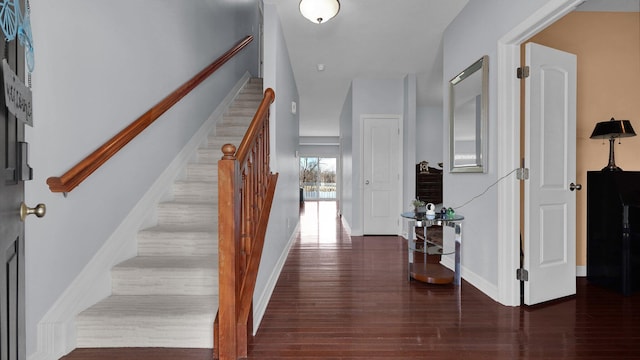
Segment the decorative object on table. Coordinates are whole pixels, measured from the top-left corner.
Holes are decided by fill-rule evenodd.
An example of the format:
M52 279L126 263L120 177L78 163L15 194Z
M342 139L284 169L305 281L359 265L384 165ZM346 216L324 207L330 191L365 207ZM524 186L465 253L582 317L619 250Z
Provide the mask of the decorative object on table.
M450 219L454 217L455 216L455 212L453 208L452 207L448 207L450 208L447 208L446 213L447 218Z
M427 203L425 206L426 211L426 215L425 213L427 219L434 219L436 214L435 215L435 210L436 206L432 203Z
M425 174L429 173L429 168L428 164L430 164L426 161L422 161L418 164L419 166L419 174Z
M601 170L603 171L623 171L615 164L614 145L615 139L618 138L635 136L636 134L629 120L617 120L612 117L609 121L598 122L595 127L590 137L593 139L608 139L610 144L608 165Z
M418 199L413 199L415 200L412 200L411 204L414 208L414 212L417 213L425 213L426 211L426 204L425 202Z

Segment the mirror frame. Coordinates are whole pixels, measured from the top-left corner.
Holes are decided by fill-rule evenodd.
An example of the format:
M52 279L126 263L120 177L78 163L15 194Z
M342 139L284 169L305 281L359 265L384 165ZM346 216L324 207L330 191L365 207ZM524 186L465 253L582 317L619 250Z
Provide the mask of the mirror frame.
M487 136L488 112L488 79L489 57L485 55L463 71L450 80L449 84L450 90L449 94L450 114L450 172L479 173L486 173L488 168L487 165L487 158L488 140ZM477 89L476 100L479 95L479 110L477 104L472 109L476 116L470 116L460 111L461 107L465 104L465 99L456 98L456 88L460 87L462 83L469 84L469 78L473 75L480 75L481 81ZM461 163L455 160L465 154L456 148L456 140L462 136L460 128L466 124L475 124L475 132L470 141L472 142L471 147L475 148L475 162ZM464 135L468 136L470 132L468 131Z

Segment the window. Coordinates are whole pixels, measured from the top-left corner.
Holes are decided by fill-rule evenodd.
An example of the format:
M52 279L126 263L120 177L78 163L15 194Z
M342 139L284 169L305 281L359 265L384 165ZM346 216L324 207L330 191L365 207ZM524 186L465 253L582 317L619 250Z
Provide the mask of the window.
M300 157L300 186L303 190L303 195L305 200L336 200L336 158L308 157Z

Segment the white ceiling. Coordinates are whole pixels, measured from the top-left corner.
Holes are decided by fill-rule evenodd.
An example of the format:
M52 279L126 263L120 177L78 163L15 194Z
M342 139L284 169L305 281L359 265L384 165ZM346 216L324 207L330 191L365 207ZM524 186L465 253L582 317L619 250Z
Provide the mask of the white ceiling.
M401 78L408 74L417 74L417 93L419 105L442 106L442 32L469 0L341 0L341 9L336 17L321 25L315 24L302 17L298 9L299 0L264 0L276 5L287 45L300 98L298 106L300 118L300 136L339 136L339 118L351 80L355 78ZM325 71L317 71L317 64L324 64Z
M418 106L442 106L442 35L444 30L470 0L340 0L341 8L336 17L321 25L311 23L300 14L298 8L299 0L263 0L267 3L276 4L299 93L300 136L307 137L315 136L330 137L339 137L339 117L351 80L355 78L401 78L408 74L417 74ZM640 11L640 0L589 0L577 8L583 11ZM325 71L318 71L317 64L324 64Z

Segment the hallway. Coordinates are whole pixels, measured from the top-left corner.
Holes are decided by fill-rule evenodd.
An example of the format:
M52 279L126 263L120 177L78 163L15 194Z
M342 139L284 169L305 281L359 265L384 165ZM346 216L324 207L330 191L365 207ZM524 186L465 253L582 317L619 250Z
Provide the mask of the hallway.
M407 281L405 240L394 236L349 238L336 215L335 202L306 202L300 225L300 235L291 250L257 334L250 342L249 360L292 359L302 360L339 359L510 359L640 359L640 293L628 297L587 284L584 278L578 278L578 293L575 297L536 308L513 308L500 305L464 281L461 287L433 285ZM181 359L190 360L210 359L210 349L81 349L62 359L69 360Z
M576 297L533 309L505 307L495 302L466 282L460 287L424 284L406 281L406 241L398 237L349 237L341 226L333 202L306 202L301 219L301 235L292 248L258 332L250 347L250 359L504 359L573 359L640 358L640 294L629 297L588 285L583 278L578 279L578 293Z

